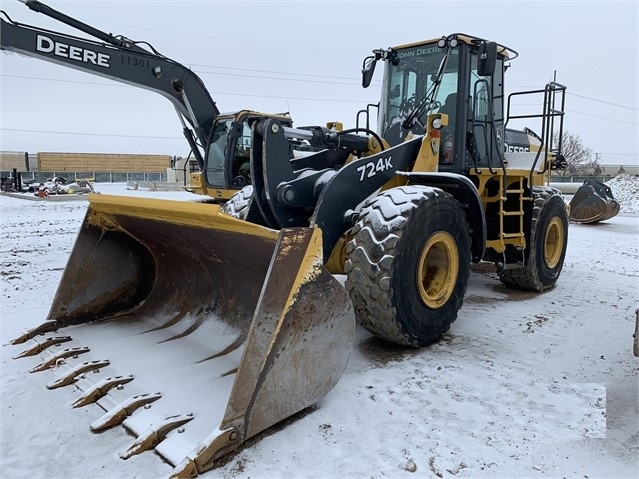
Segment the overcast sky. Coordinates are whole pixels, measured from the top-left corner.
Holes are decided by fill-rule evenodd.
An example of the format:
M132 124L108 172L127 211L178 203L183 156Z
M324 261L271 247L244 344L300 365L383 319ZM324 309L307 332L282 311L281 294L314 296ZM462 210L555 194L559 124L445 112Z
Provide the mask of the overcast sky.
M638 45L639 12L636 0L625 2L485 2L297 1L268 2L258 1L74 1L46 0L50 6L106 32L147 41L165 55L193 69L200 76L222 112L246 108L268 112L290 112L297 126L342 121L346 127L354 126L357 111L379 100L382 71L377 71L372 87L362 90L360 75L362 60L371 50L433 38L455 32L463 32L497 41L519 52L506 74L506 92L541 88L557 74L557 81L567 86L565 130L580 136L585 146L600 154L600 160L607 164L639 164ZM157 94L33 58L0 53L0 151L130 152L187 155L189 149L181 134L181 126L171 103ZM1 7L13 20L50 29L84 35L31 10L16 0L0 0Z

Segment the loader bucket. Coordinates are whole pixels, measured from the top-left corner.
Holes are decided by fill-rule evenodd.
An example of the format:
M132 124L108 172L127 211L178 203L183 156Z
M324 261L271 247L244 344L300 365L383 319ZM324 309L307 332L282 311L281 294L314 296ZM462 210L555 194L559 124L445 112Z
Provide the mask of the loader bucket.
M569 219L575 222L587 224L595 223L607 220L617 215L620 209L620 205L615 199L610 188L602 182L592 179L587 179L577 191L570 202L570 214Z
M152 448L174 467L174 477L191 477L215 466L215 461L261 431L316 403L334 387L344 370L353 345L355 322L350 299L341 284L325 269L322 259L322 236L319 228L293 228L276 231L235 219L209 204L99 195L91 195L90 204L46 321L14 342L36 341L28 350L45 360L30 370L55 375L47 384L50 389L74 383L82 392L72 406L80 408L94 402L107 412L90 423L95 433L121 423L138 438L121 456L125 458Z

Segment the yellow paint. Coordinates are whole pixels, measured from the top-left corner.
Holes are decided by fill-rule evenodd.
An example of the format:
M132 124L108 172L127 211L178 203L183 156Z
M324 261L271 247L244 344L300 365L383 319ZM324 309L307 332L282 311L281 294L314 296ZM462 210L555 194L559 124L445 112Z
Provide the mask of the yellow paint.
M278 236L278 231L237 219L222 212L218 205L204 203L107 195L93 195L89 196L89 212L93 214L100 214L101 221L113 216L128 216L144 220L160 221L177 225L194 226L208 229L232 232L271 239L275 240Z
M431 126L434 118L440 118L443 127L448 125L448 114L437 113L428 115L427 124L427 132L424 136L412 171L417 172L434 172L438 171L441 129L435 130Z
M441 39L440 37L428 40L404 44L397 46L392 48L396 50L414 47L422 45L437 43L437 41ZM516 55L515 52L509 48L503 45L497 44L497 50L498 54L504 55L506 59L510 58L512 53L513 59ZM474 45L477 38L467 35L457 35L457 41L465 43L469 45Z
M455 240L448 232L438 231L429 237L422 249L417 267L417 273L416 278L418 291L423 302L429 309L436 309L444 305L453 294L459 270L459 254Z
M478 186L478 190L485 210L489 204L499 203L498 217L499 225L498 237L486 240L486 248L490 248L499 253L505 252L507 246L511 245L517 248L526 248L526 243L523 212L525 207L525 202L532 201L532 197L524 195L522 184L528 184L530 176L530 169L506 169L505 176L502 168L494 168L493 173L487 168L480 168L476 171L472 168L470 172L471 177ZM517 209L504 210L504 182L509 195L517 195L519 204ZM507 215L519 217L519 226L518 231L511 231L507 233L504 230L504 219ZM494 181L497 185L496 191L489 197L487 187L489 181ZM543 184L543 175L533 174L533 184Z
M189 191L195 194L206 195L208 194L207 187L204 180L203 173L201 172L194 172L189 174L189 184L188 191Z
M290 289L286 300L283 306L272 335L263 362L260 366L260 370L264 369L266 360L271 356L272 350L282 328L287 315L292 308L296 301L300 287L304 284L312 282L321 272L323 260L322 239L322 232L319 227L315 227L308 242L303 256ZM274 260L276 262L283 255L288 254L287 250L292 246L285 243L295 240L295 237L286 237L280 239L280 251ZM269 270L269 277L272 269L272 266ZM269 281L268 275L265 281Z
M341 122L336 121L326 122L326 128L336 131L340 132L343 131L343 123Z
M350 238L349 230L342 236L338 240L325 266L331 274L345 274L344 266L348 256L346 252L346 246Z
M547 267L551 269L556 267L560 260L564 247L564 226L559 217L555 216L550 222L546 230L544 237L544 262L546 263Z

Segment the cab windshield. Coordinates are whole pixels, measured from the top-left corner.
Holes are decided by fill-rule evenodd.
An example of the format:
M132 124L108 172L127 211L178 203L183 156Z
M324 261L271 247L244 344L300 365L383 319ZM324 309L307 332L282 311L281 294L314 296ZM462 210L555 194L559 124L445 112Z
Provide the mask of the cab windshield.
M227 119L229 120L217 122L213 131L206 158L206 167L205 171L207 184L215 187L224 188L226 184L225 171L225 154L228 141L228 137L233 119Z
M251 184L250 165L251 130L246 117L239 122L233 117L218 119L214 127L207 153L205 173L206 172L207 185L219 188L239 188Z
M398 61L396 66L389 61L384 84L383 103L386 107L382 114L381 130L387 140L394 144L402 140L394 141L392 132L399 129L399 124L424 97L432 86L445 53L446 48L440 48L435 44L426 44L397 50L398 56ZM456 104L456 94L458 87L459 48L453 48L448 59L435 100L434 110L440 108L449 100L447 108L454 109ZM418 120L423 123L423 114Z

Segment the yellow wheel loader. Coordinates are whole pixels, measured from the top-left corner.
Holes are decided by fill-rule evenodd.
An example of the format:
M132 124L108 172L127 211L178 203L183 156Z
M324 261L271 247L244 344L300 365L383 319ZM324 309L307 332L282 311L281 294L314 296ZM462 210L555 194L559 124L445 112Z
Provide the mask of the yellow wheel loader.
M200 81L188 69L123 37L109 36L36 2L27 0L26 5L100 38L94 43L2 20L1 47L65 64L73 57L73 66L158 91L171 100L184 121L186 137L196 153L202 171L193 175L194 190L210 194L213 203L182 202L92 194L88 210L45 322L12 341L30 345L17 356L34 357L32 371L49 377L48 388L75 385L80 391L74 407L96 404L106 411L89 425L96 433L121 423L138 438L121 456L125 459L152 448L174 467L172 477L191 477L215 467L217 461L263 430L316 403L338 383L352 350L356 320L374 334L393 343L414 347L432 344L448 331L462 305L472 262L491 261L505 286L537 291L551 288L559 278L567 248L568 213L560 191L544 186L550 168L560 157L561 145L552 145L553 132L562 129L564 87L553 82L542 89L504 96L505 64L517 56L513 49L463 33L377 51L364 60L362 83L369 86L377 61L386 65L375 131L369 128L369 111L365 110L366 125L344 130L339 123L293 129L291 118L248 111L220 115ZM516 95L539 95L541 111L531 115L510 111ZM534 118L541 122L541 135L508 128L509 121ZM345 287L334 277L345 274Z

